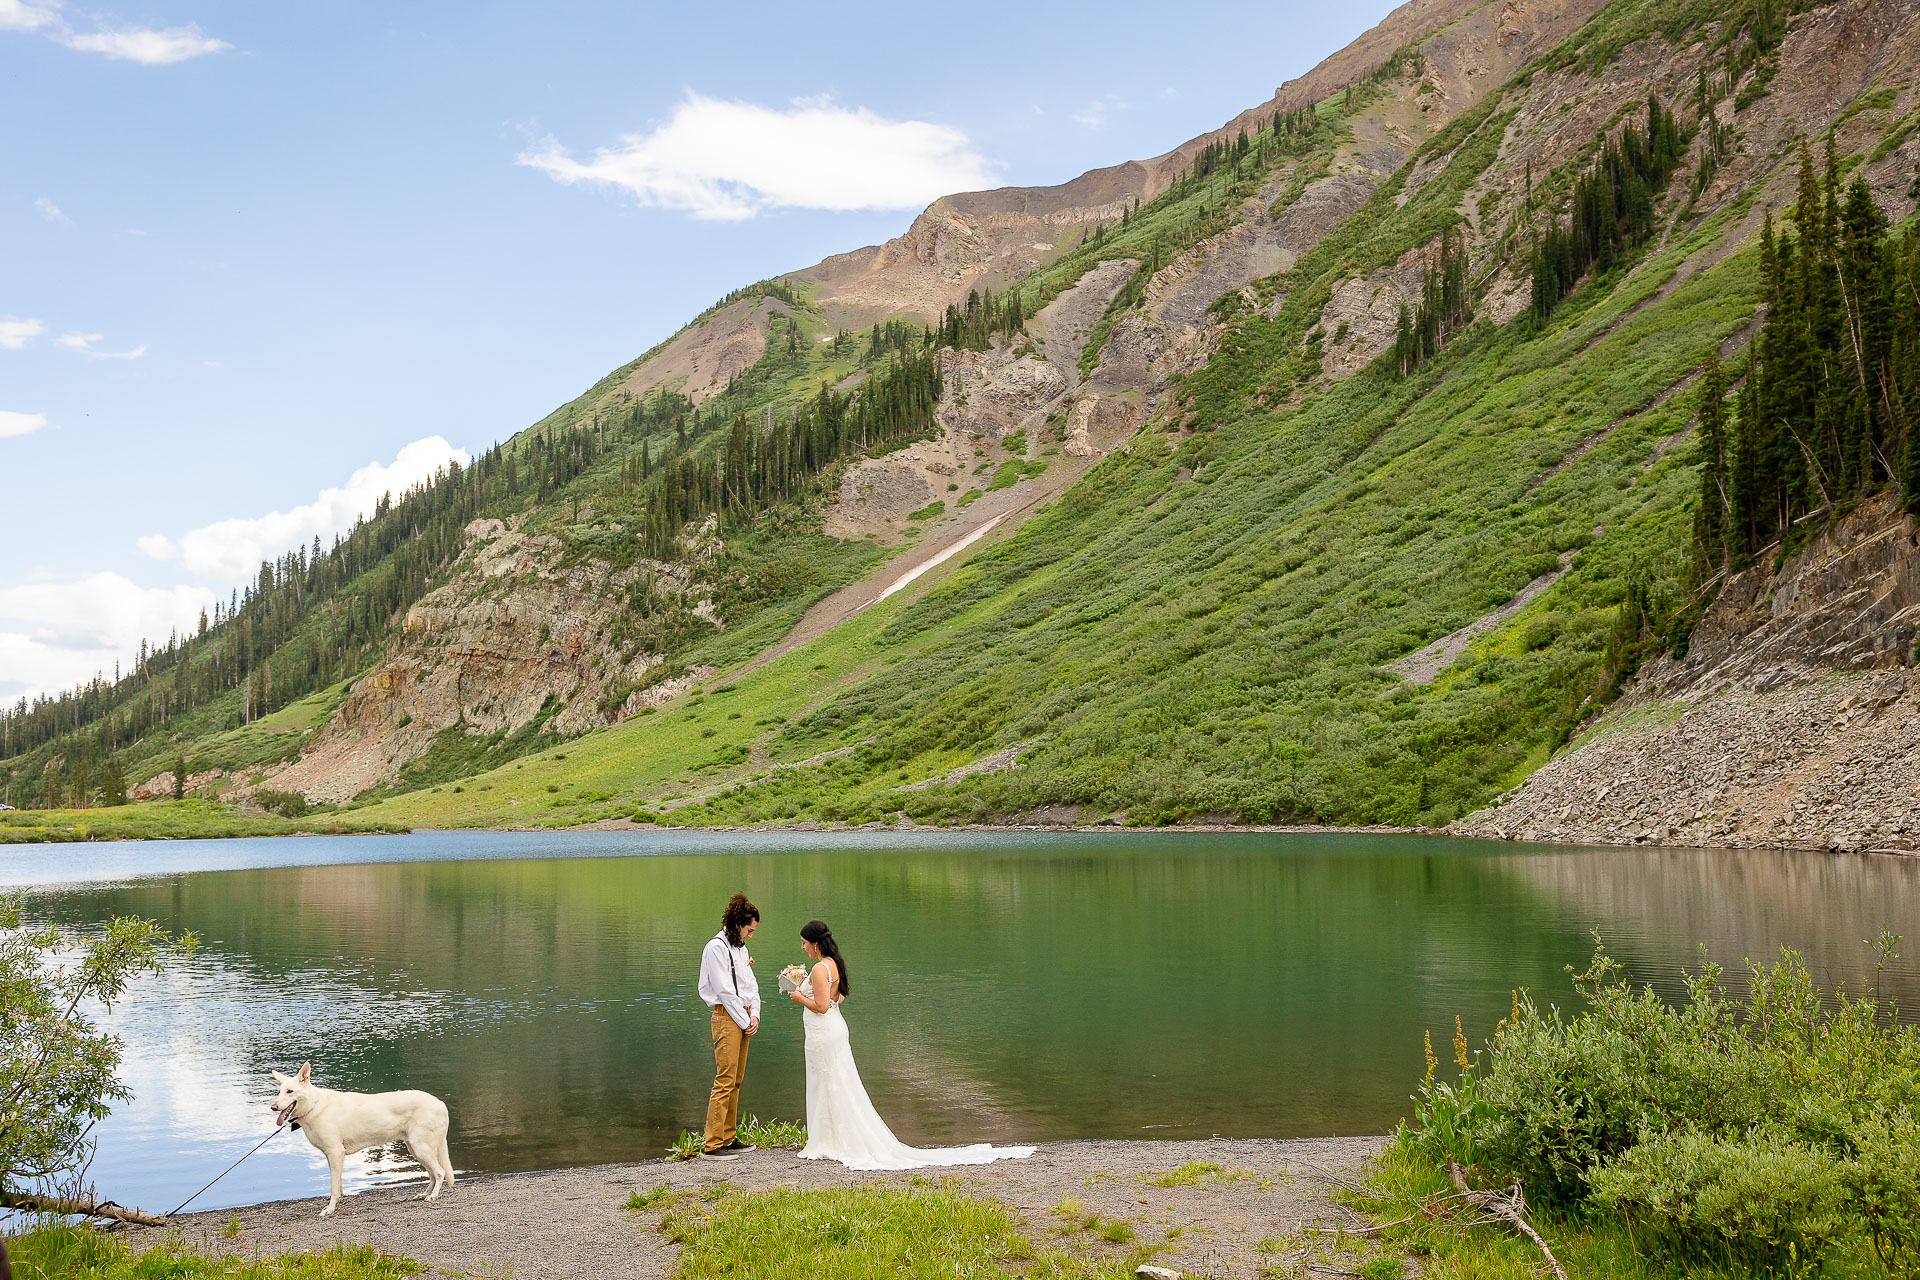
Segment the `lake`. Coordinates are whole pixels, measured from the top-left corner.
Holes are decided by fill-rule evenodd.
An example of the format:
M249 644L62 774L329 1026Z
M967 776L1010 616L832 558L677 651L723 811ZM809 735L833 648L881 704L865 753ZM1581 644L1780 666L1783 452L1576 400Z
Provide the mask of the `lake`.
M801 958L796 933L810 917L828 920L848 957L853 1045L874 1101L904 1139L919 1144L1101 1137L1289 1136L1386 1132L1408 1111L1428 1029L1444 1058L1457 1014L1475 1044L1489 1035L1520 985L1564 1006L1574 1002L1564 968L1587 960L1596 930L1635 973L1671 995L1701 947L1723 965L1797 946L1822 984L1872 985L1870 935L1920 917L1920 861L1751 851L1585 848L1374 835L1080 833L435 832L404 836L42 846L0 850L0 883L25 893L29 916L83 930L130 913L203 935L201 952L167 976L138 982L107 1022L127 1043L124 1074L137 1096L102 1125L92 1174L102 1196L165 1212L269 1132L270 1071L310 1061L319 1084L354 1090L426 1088L450 1104L453 1158L463 1171L509 1171L650 1158L702 1118L712 1070L707 1014L693 992L699 954L730 892L745 890L764 913L754 949L767 1012L748 1064L742 1112L796 1120L805 1114L800 1011L777 996L777 969ZM324 1192L324 1163L297 1134L278 1137L194 1206L214 1207ZM403 1152L381 1151L347 1162L354 1187L415 1176ZM1906 957L1882 979L1911 1008L1920 1007L1920 967Z

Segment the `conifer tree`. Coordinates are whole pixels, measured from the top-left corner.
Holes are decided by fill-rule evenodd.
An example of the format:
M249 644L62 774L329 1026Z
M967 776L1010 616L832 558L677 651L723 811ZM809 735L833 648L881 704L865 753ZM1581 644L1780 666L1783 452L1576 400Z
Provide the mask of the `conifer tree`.
M1821 173L1803 145L1795 199L1783 228L1767 215L1761 230L1760 273L1766 317L1748 352L1735 418L1728 427L1703 399L1701 411L1702 472L1697 523L1701 553L1708 565L1739 568L1770 547L1799 537L1810 521L1891 486L1910 510L1920 506L1914 425L1920 397L1920 230L1893 232L1862 178L1843 184L1830 141ZM1711 357L1705 370L1710 384L1720 376Z

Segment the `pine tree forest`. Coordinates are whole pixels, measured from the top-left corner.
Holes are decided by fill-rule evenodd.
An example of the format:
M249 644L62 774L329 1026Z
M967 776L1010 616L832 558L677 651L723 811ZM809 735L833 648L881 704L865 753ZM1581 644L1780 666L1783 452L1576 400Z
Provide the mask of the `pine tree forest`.
M1914 429L1920 394L1920 231L1893 232L1863 179L1845 181L1829 140L1822 177L1803 145L1796 198L1782 227L1767 217L1760 250L1767 318L1739 367L1739 389L1729 415L1726 371L1712 358L1704 370L1699 431L1702 464L1697 528L1702 555L1710 568L1739 569L1775 546L1791 548L1817 517L1848 508L1866 496L1896 485L1910 510L1920 504L1920 444Z

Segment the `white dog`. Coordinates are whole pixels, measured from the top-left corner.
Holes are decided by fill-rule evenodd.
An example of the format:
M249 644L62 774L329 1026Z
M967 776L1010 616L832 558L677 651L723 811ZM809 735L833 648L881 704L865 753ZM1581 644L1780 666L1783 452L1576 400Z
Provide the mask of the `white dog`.
M279 1095L270 1105L278 1124L294 1123L329 1161L331 1200L320 1216L334 1215L342 1195L342 1164L346 1155L402 1138L430 1178L430 1190L421 1197L431 1202L454 1183L454 1168L446 1145L450 1119L446 1105L433 1095L415 1090L365 1094L319 1088L310 1082L310 1064L304 1064L295 1078L272 1072L279 1085Z

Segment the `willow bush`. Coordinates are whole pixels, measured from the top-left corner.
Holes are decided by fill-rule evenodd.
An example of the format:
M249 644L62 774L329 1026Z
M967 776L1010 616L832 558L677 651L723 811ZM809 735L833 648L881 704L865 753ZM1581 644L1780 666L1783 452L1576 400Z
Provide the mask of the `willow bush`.
M1477 1180L1498 1186L1519 1182L1532 1202L1572 1215L1623 1219L1640 1242L1677 1260L1770 1273L1813 1274L1834 1245L1864 1236L1890 1275L1920 1277L1920 1030L1901 1022L1894 1002L1819 989L1798 953L1785 949L1773 964L1748 963L1744 994L1735 995L1715 964L1685 976L1685 1000L1671 1005L1597 946L1591 965L1573 979L1585 1007L1571 1017L1519 993L1486 1048L1469 1056L1464 1035L1456 1038L1457 1078L1441 1080L1431 1068L1417 1095L1415 1120L1399 1140L1437 1162L1456 1160ZM1883 958L1898 939L1883 934Z

